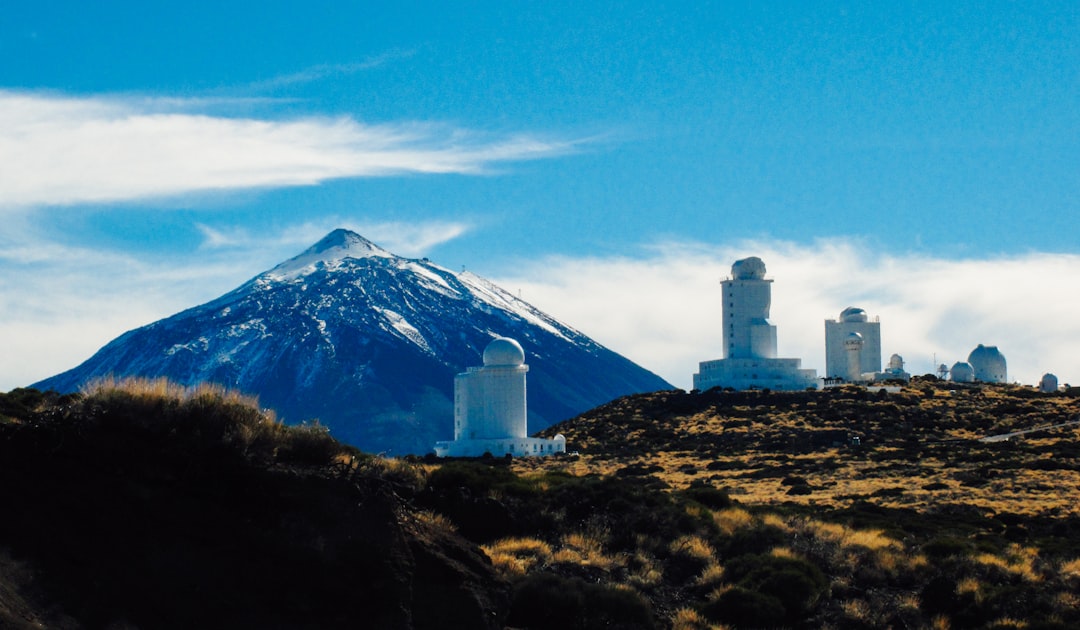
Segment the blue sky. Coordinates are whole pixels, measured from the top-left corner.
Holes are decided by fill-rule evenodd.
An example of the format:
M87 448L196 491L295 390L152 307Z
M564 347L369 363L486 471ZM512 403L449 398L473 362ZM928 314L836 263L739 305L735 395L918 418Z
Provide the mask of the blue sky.
M301 250L333 227L348 226L396 252L471 270L522 290L525 299L685 387L699 360L718 358L716 283L737 256L761 254L775 279L773 315L782 354L822 367L823 321L853 302L882 317L884 351L904 354L914 372L963 358L978 342L1001 347L1016 379L1032 383L1046 370L1080 381L1076 309L1080 252L1075 226L1080 213L1080 9L1077 3L584 3L578 2L186 3L155 7L133 2L38 2L7 8L0 29L0 345L6 349L0 391L67 369L122 332L212 298Z

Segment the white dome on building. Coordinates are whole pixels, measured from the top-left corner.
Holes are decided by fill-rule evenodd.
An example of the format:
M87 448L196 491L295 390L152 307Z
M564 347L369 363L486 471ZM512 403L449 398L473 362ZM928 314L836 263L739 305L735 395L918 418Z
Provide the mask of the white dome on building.
M845 347L856 346L862 346L864 342L863 337L860 333L856 332L852 332L845 337L844 343Z
M483 363L485 367L492 366L518 366L524 364L525 358L524 352L521 346L516 340L503 337L499 337L490 342L485 349L483 353Z
M1057 392L1059 388L1059 382L1057 377L1053 373L1048 373L1043 375L1042 379L1040 381L1039 388L1042 393L1050 393Z
M979 381L990 383L1007 383L1007 375L1006 360L996 346L986 346L980 344L969 354L968 361L974 371L974 378Z
M868 322L868 317L864 309L853 307L848 307L842 311L839 317L839 322Z
M890 370L903 370L904 366L904 362L902 356L897 354L893 354L890 358L888 365Z
M736 279L749 280L755 279L759 280L764 278L766 271L764 262L759 257L750 257L735 262L732 266L732 277Z
M970 363L964 362L956 362L952 367L950 371L950 380L954 382L970 383L974 381L974 370Z

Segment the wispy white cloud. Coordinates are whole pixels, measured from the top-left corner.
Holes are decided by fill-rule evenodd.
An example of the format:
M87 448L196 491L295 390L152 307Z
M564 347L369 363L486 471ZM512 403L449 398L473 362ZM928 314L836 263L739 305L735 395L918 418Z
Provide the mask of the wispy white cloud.
M415 55L415 50L394 49L358 62L338 64L321 64L309 67L294 73L284 74L261 81L254 82L246 85L245 89L253 91L268 91L300 84L304 84L332 77L355 74L355 73L380 67L397 60L406 59Z
M202 224L196 224L197 229L203 234L204 240L202 247L209 250L221 249L274 250L284 253L286 248L296 249L309 246L334 229L343 228L356 232L385 249L401 256L414 257L424 255L437 246L460 237L470 231L471 226L465 222L442 221L398 222L374 222L366 223L343 219L328 218L287 227L276 233L257 235L242 227L217 228Z
M774 282L771 321L777 325L780 355L803 358L804 366L824 370L824 319L836 318L845 306L858 306L881 318L884 360L893 352L902 355L913 373L931 373L935 361L949 364L962 359L978 344L997 345L1008 359L1010 379L1034 384L1045 371L1055 372L1063 381L1080 382L1080 322L1072 296L1080 292L1080 255L1034 254L993 259L951 260L919 255L878 255L852 241L834 240L803 246L785 243L748 242L711 248L699 243L670 243L636 258L551 258L531 263L495 280L513 290L519 289L528 301L682 387L689 387L699 361L722 357L720 280L729 275L732 261L751 255L762 257Z
M187 104L156 99L92 98L0 91L0 208L112 202L214 191L312 185L334 178L375 177L412 173L441 174L482 174L502 163L553 157L573 151L576 143L527 135L498 136L436 124L418 123L367 125L348 117L277 120L220 117L198 112Z

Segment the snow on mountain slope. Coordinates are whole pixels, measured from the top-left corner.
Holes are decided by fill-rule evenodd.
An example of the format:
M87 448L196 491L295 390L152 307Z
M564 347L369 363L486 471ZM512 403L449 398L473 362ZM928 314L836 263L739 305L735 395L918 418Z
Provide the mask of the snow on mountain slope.
M494 336L515 337L526 350L529 367L529 429L534 432L624 394L670 388L662 379L552 318L490 282L471 273L458 274L427 261L397 257L348 230L335 230L303 253L262 274L220 298L119 336L80 366L34 385L69 392L101 375L163 377L185 384L213 381L254 395L291 423L317 419L339 438L369 451L398 453L427 453L436 440L452 438L453 374L481 363L482 350Z

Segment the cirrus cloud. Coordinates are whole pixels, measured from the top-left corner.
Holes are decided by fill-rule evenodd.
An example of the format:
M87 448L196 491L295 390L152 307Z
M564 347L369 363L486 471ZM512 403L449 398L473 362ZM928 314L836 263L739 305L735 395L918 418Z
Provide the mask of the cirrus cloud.
M222 117L198 112L199 101L68 96L0 91L0 208L113 202L227 190L313 185L334 178L377 177L403 174L484 174L500 163L546 158L573 152L576 142L545 139L525 134L498 136L438 124L414 122L368 125L347 117L312 117L288 120Z

